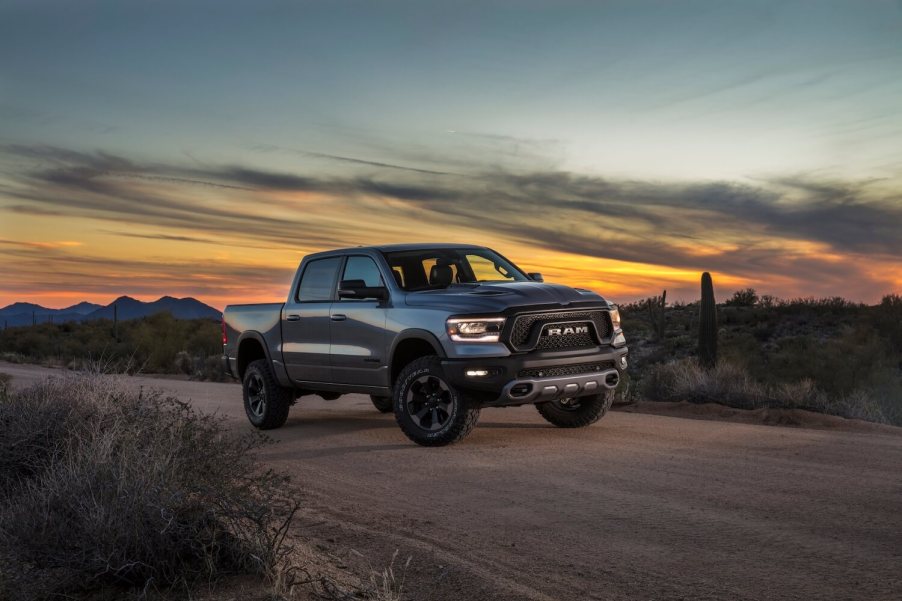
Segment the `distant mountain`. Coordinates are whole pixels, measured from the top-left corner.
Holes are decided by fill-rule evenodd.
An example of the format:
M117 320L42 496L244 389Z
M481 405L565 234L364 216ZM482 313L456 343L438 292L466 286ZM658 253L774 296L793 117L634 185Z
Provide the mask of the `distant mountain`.
M83 301L75 305L59 310L64 313L73 313L81 315L87 315L103 307L103 305Z
M184 298L180 299L169 296L165 296L153 302L143 302L127 296L122 296L105 306L84 302L62 309L52 309L30 303L18 302L0 309L0 321L11 327L16 326L31 325L33 320L39 323L46 323L52 319L55 324L70 321L87 321L99 319L113 319L115 313L120 320L138 319L162 312L168 312L178 319L219 319L221 315L220 311L193 298Z
M60 310L49 309L32 303L22 302L17 302L0 309L0 317L10 316L15 315L28 313L30 317L32 311L38 315L43 315L55 313Z

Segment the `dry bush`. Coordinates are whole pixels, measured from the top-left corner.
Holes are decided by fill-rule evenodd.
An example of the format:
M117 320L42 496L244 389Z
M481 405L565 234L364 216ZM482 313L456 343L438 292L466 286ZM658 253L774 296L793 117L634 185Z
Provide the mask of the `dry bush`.
M230 432L220 418L198 413L176 399L135 391L125 378L97 375L72 375L65 378L47 380L28 389L3 393L0 405L0 596L11 601L75 596L110 589L164 590L185 589L228 572L261 573L274 583L292 572L284 563L290 551L284 538L298 505L285 477L256 468L253 451L264 442L261 436L239 436Z
M186 351L179 351L175 357L174 364L177 372L187 375L192 375L194 371L194 361L190 354Z

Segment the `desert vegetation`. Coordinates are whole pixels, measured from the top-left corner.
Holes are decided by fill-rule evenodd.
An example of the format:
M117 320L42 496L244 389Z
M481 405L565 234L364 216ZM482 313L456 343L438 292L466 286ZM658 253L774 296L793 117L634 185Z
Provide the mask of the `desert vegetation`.
M286 535L298 506L296 493L284 476L260 468L254 463L255 451L266 441L258 435L232 433L219 418L194 412L189 406L175 399L138 391L121 378L91 374L54 378L17 392L0 385L0 598L15 601L58 598L114 598L127 593L165 593L184 598L192 589L230 574L258 574L272 587L290 588L293 575Z
M667 303L666 294L620 307L630 347L630 367L618 392L622 403L642 399L665 401L717 402L743 408L775 407L800 408L902 426L902 295L886 295L879 304L870 306L839 298L787 300L758 295L754 289L737 290L725 302L714 304L713 290L702 291L707 302ZM182 374L198 379L221 380L219 323L208 320L177 320L165 312L142 319L120 322L115 332L110 320L10 328L0 333L0 359L56 365L77 369L101 359L110 371Z
M742 408L776 407L799 408L902 426L902 297L890 294L873 306L850 302L840 298L783 300L759 295L752 289L738 291L717 307L715 361L699 361L699 350L710 352L698 335L711 326L699 322L704 314L699 303L675 303L659 310L660 297L621 307L631 353L629 395L634 398L667 401L716 402Z
M114 324L110 319L57 324L45 323L32 326L12 327L0 332L0 359L15 362L39 363L81 369L102 361L106 370L122 373L136 371L151 373L183 374L196 379L221 380L223 376L220 364L221 348L220 322L206 319L183 320L174 318L167 311L144 318L124 321Z
M399 601L408 564L393 559L385 569L370 568L368 576L334 572L292 526L302 509L300 488L260 460L259 451L271 441L258 432L232 428L220 417L194 411L188 404L157 392L136 389L126 376L80 371L49 378L24 389L12 389L9 376L0 373L0 598L4 601L148 599L247 599L251 601L297 601L310 598Z

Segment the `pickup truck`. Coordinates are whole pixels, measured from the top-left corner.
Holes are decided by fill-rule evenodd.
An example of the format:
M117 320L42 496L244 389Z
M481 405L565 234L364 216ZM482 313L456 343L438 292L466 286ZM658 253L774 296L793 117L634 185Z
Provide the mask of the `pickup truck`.
M392 413L404 434L418 444L437 447L461 440L475 427L481 408L534 404L541 416L554 425L567 428L589 426L607 413L628 358L618 308L590 290L545 283L540 273L526 273L492 249L470 245L438 244L408 244L339 249L308 255L298 267L285 303L229 305L223 313L223 370L242 383L244 406L250 422L259 429L279 428L286 422L290 406L303 396L314 394L330 401L348 393L368 394L377 410Z

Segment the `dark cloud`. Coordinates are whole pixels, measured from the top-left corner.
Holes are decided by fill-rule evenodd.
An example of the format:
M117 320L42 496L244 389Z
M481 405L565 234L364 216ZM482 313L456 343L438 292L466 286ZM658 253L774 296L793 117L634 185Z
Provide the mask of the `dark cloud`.
M205 244L222 247L231 247L250 248L266 250L281 250L279 247L245 244L231 240L200 238L195 236L160 234L146 234L127 232L108 230L100 230L101 232L118 236L141 239L196 243Z
M61 211L49 210L38 206L22 205L13 205L6 207L6 210L18 213L39 216L60 216L64 214Z
M195 171L207 176L238 183L251 188L296 191L322 191L328 188L315 179L291 174L269 172L233 166L210 172Z

